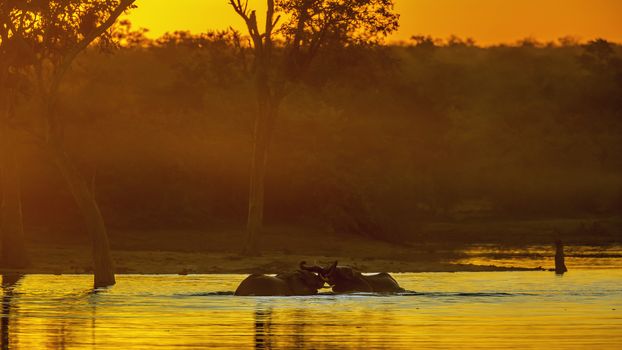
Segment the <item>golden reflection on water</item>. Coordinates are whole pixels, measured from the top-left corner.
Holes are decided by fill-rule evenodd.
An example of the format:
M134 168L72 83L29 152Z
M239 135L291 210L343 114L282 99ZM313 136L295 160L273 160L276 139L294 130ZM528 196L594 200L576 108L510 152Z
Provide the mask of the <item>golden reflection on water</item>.
M486 266L491 265L506 267L525 267L532 268L541 267L546 269L554 267L554 247L545 245L541 245L517 248L513 248L501 247L493 245L482 245L471 247L463 251L464 257L451 261L452 263L482 265ZM622 246L610 246L606 247L598 246L565 246L565 263L569 269L622 269Z
M622 286L622 270L572 270L562 277L546 272L503 272L395 274L398 280L405 288L418 292L400 296L344 295L323 295L312 297L237 297L213 292L232 291L245 275L205 275L185 276L121 275L113 288L95 292L82 288L90 284L92 277L81 275L30 275L19 278L4 277L2 300L2 349L128 349L161 348L352 349L367 348L408 349L417 348L522 349L526 348L567 349L620 349L622 345Z

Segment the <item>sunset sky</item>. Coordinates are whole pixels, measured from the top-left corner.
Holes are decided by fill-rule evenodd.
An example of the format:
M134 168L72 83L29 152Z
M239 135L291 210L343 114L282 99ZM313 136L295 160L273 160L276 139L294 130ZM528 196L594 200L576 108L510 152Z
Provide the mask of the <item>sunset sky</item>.
M510 43L526 37L533 37L539 40L548 41L569 35L585 40L601 37L618 42L622 42L622 0L522 0L518 1L502 0L395 0L397 12L401 14L400 29L390 40L406 40L414 34L423 34L441 38L445 38L453 34L463 37L473 37L479 44L488 45L502 42ZM150 37L156 37L167 31L188 30L198 33L211 29L222 29L232 26L237 29L243 29L243 23L228 5L228 0L177 0L173 2L166 0L137 0L139 8L133 11L129 17L136 27L150 28ZM263 12L266 0L249 0L250 6Z

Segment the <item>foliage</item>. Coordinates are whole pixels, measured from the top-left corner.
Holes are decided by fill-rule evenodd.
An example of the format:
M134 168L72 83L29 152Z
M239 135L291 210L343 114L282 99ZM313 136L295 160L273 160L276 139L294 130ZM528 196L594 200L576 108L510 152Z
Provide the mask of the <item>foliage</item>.
M283 25L277 31L284 36L284 41L293 45L304 43L311 49L318 45L339 45L377 43L398 28L399 15L393 12L394 5L392 0L349 0L345 1L337 0L281 0L276 2L276 10L282 12L285 18Z
M41 107L39 116L44 118L44 138L49 138L51 134L59 132L54 110L60 82L76 57L81 52L96 39L100 48L108 49L113 46L113 37L108 29L122 11L133 6L131 0L89 0L85 1L69 0L28 0L24 1L5 1L0 7L0 44L7 57L2 68L9 71L15 81L19 81L26 98L33 98Z
M270 164L266 177L266 223L318 226L359 233L361 227L372 227L385 237L415 237L421 223L441 221L596 217L618 215L622 204L622 139L622 108L619 97L622 91L621 47L608 42L613 52L597 59L590 44L563 46L502 46L487 48L465 45L439 45L432 51L419 46L357 47L322 53L307 75L282 103L280 124L275 128ZM216 225L242 225L245 219L254 100L248 97L254 82L242 64L221 65L241 57L235 42L214 34L211 38L191 39L202 44L163 44L161 40L146 48L125 48L112 56L91 52L70 72L59 105L68 121L66 136L69 153L77 159L84 174L95 174L93 185L105 215L114 227L212 227ZM54 221L65 232L73 209L47 167L32 161L37 155L25 145L25 215L34 223Z
M306 72L283 100L280 123L275 127L270 164L267 174L266 218L269 224L293 223L319 226L392 240L415 237L418 225L425 222L495 218L530 219L619 215L622 204L622 101L622 55L620 46L601 39L582 44L569 40L562 46L546 45L527 40L518 46L476 47L472 41L453 38L444 45L433 37L415 36L413 46L368 46L373 38L341 21L338 2L326 1L309 13L314 19L298 35L308 54L314 38L330 22L329 38L312 63L299 56ZM126 24L105 32L98 45L112 50L111 39L128 39L114 57L91 47L86 57L72 56L93 30L108 15L101 6L111 1L6 1L1 4L0 49L4 83L25 97L48 95L57 80L62 93L53 102L66 127L64 132L67 148L85 174L91 175L92 186L106 216L115 227L207 227L216 223L240 224L245 216L252 129L252 55L242 34L230 31L195 35L178 31L152 42ZM75 212L67 193L30 143L23 143L18 150L23 156L25 207L29 226L54 221L65 232ZM294 25L303 1L276 2L278 10L294 14L283 18L274 50L282 60L296 43ZM15 106L19 115L39 116L30 104ZM73 19L66 24L55 15L65 5ZM395 18L387 14L383 25L363 20L364 24L387 29ZM38 71L44 73L43 85L36 84ZM75 69L60 68L75 58ZM329 5L333 18L321 15ZM66 73L66 84L56 78Z

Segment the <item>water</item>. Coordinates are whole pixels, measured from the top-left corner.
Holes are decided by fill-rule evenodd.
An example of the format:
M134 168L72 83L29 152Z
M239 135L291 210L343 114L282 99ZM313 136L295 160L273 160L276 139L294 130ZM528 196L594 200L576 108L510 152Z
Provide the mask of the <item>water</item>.
M92 283L92 277L85 275L26 275L10 287L6 276L2 299L2 347L14 349L75 349L216 348L349 349L372 348L399 349L563 349L622 349L622 269L572 270L562 277L543 271L512 272L422 273L394 274L402 286L416 292L392 296L364 295L322 295L310 297L236 297L230 294L245 275L119 275L116 287L94 291L85 288Z
M553 267L553 261L554 247L551 245L536 245L512 248L494 245L476 245L463 250L464 257L451 261L452 263L482 265L492 265L506 267L526 267L533 268L540 267L549 268ZM622 246L616 245L609 246L566 246L564 250L566 258L566 264L569 269L618 269L622 268Z

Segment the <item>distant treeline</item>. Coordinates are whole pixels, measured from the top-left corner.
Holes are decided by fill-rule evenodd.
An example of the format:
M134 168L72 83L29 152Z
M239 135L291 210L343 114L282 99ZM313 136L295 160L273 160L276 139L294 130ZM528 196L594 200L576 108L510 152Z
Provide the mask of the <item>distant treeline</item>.
M520 45L483 48L455 38L439 47L431 38L416 37L410 45L370 47L346 47L325 51L299 85L293 86L281 109L271 147L266 184L266 224L300 224L381 237L409 235L420 223L474 218L548 218L620 215L622 208L622 47L600 39L583 44L568 41L561 45L539 45L527 40ZM108 225L119 228L192 227L245 224L255 97L251 73L253 69L243 38L234 33L213 33L195 37L186 33L170 34L151 42L137 32L120 33L124 47L103 51L93 49L81 56L61 90L60 115L65 121L64 138L67 148L90 182ZM58 233L81 224L71 199L54 168L30 145L24 142L21 156L24 215L26 226L54 226Z

